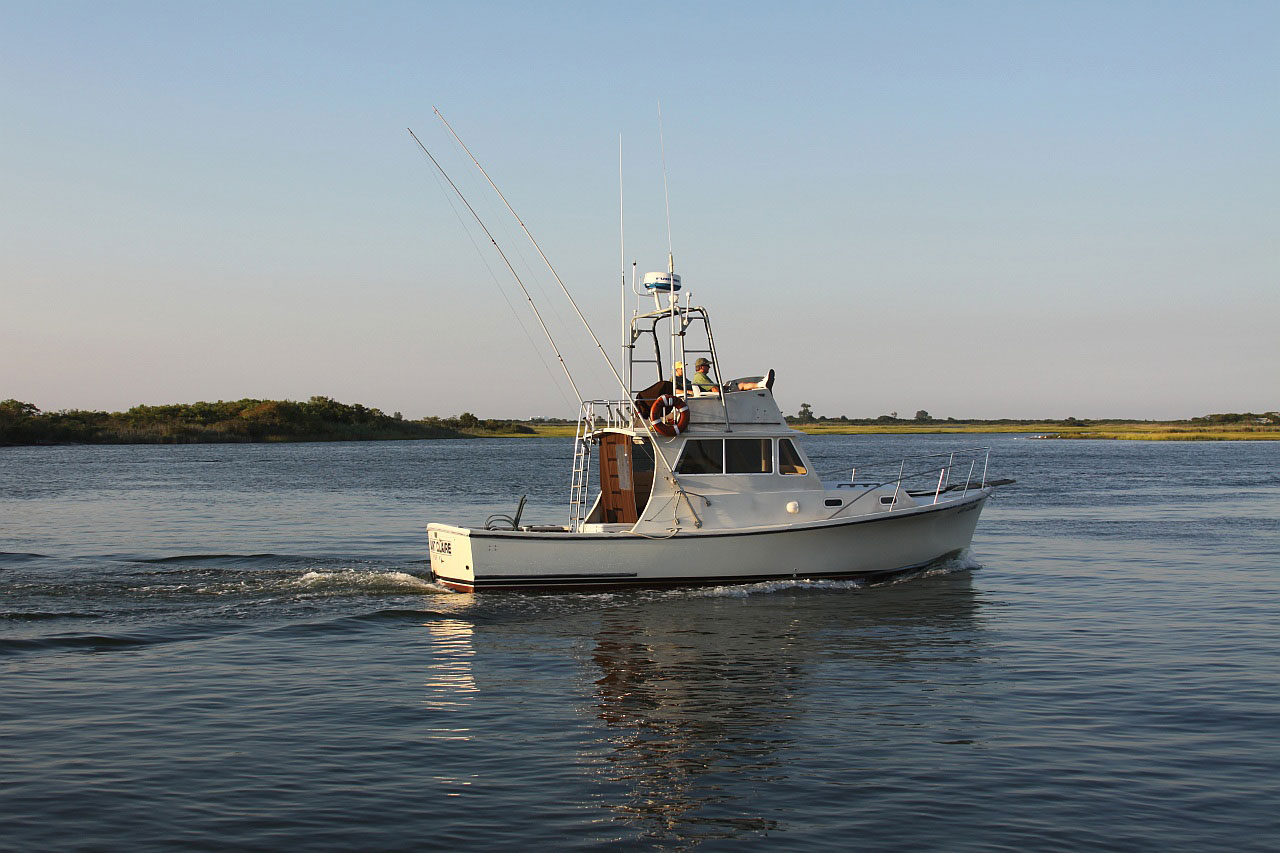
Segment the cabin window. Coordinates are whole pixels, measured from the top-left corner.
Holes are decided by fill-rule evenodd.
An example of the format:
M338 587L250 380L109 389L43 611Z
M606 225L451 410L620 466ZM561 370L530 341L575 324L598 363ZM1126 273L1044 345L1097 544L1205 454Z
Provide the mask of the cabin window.
M730 474L771 474L773 469L771 443L769 439L725 439L725 471Z
M676 470L676 474L718 474L723 473L723 440L708 440L692 439L687 441Z
M807 475L807 469L794 445L790 439L784 438L778 440L779 472L784 475Z

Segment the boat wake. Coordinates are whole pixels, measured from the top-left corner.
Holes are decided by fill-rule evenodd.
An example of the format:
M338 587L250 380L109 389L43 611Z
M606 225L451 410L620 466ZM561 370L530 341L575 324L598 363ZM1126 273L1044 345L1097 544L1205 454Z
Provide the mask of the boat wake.
M92 563L86 571L23 576L5 584L0 590L19 593L29 608L7 607L0 611L0 620L9 636L0 638L0 657L45 652L113 652L231 635L247 631L274 633L337 633L366 630L368 624L418 622L438 615L413 605L428 596L452 594L449 590L397 565L317 565L313 559L307 568L250 568L176 567L169 560L147 570L95 576ZM82 559L61 568L85 567Z
M313 565L303 570L192 569L151 573L144 576L150 582L133 590L150 597L174 595L199 597L248 596L254 598L272 598L280 596L305 599L351 596L366 596L424 594L447 591L427 578L396 569L340 567L319 569Z
M934 573L947 573L983 569L983 564L974 557L968 549L925 568L923 571Z
M198 554L157 557L134 557L122 558L128 562L162 565L167 564L181 564L185 565L204 564L212 565L233 564L239 564L268 561L273 563L306 558L267 553L260 554Z
M842 580L798 579L767 581L756 583L718 586L691 590L694 596L711 597L742 598L754 595L767 594L799 589L804 590L851 590L864 589L867 585L866 581L860 579Z
M0 567L7 563L12 563L16 564L39 560L48 559L45 555L35 553L17 552L0 552Z
M943 576L983 568L968 550L918 569L904 571L881 580L853 579L844 580L832 579L806 579L802 578L710 587L691 590L690 594L696 596L738 598L796 590L835 591L862 590L919 580L923 578Z
M106 618L163 610L209 613L211 608L239 608L343 598L376 598L448 592L411 562L284 556L201 555L124 560L115 556L97 557L49 558L6 570L0 585L0 599L22 600L27 607L6 606L0 612L0 618L9 623Z
M314 592L330 593L340 595L354 592L369 593L422 593L449 592L445 588L427 579L403 571L367 571L351 569L334 570L315 570L309 571L291 581L292 585L299 589Z
M99 617L100 613L85 611L0 611L0 622L6 621L21 622L41 622L68 619L94 619Z

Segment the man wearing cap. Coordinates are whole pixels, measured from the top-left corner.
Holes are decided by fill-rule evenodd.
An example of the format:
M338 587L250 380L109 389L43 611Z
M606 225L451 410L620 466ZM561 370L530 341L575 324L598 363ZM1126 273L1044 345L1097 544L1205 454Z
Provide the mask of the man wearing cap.
M695 363L696 372L691 381L684 377L683 362L674 362L674 386L677 393L692 391L698 394L718 395L722 389L709 377L710 362L705 358L698 358ZM765 376L739 380L726 383L725 388L729 391L740 391L762 389L772 389L775 373L771 368Z
M717 384L708 375L710 363L706 358L699 357L695 362L695 373L691 380L695 390L702 393L709 394L718 394L720 390Z

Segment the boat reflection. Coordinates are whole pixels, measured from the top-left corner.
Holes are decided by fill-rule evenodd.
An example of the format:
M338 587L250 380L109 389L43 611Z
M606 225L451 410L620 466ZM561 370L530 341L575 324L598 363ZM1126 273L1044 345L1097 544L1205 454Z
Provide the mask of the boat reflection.
M434 653L424 686L426 690L424 705L433 713L430 719L441 721L441 725L433 726L424 736L438 740L470 740L472 735L469 727L456 724L458 717L450 712L468 708L478 691L474 675L474 625L467 620L446 618L426 622L423 626L430 636Z
M976 601L968 571L864 591L792 590L740 597L685 596L606 614L589 659L598 672L593 712L605 728L595 751L608 787L620 789L610 806L614 818L647 836L689 843L768 832L787 820L786 791L812 749L809 739L843 732L840 750L858 751L860 738L876 738L878 726L902 724L905 713L884 696L864 695L858 684L899 676L917 659L963 669L978 656ZM815 706L810 698L834 692L845 697L839 707Z
M423 712L416 723L428 788L500 821L501 809L489 811L495 791L516 791L550 810L583 809L599 813L597 841L654 841L665 846L690 846L718 839L742 839L803 826L815 808L853 808L895 766L904 737L942 744L981 744L984 728L975 700L991 689L978 665L985 653L980 605L968 571L959 570L861 590L848 583L786 584L591 595L458 597L454 613L437 613L423 624ZM813 800L813 777L830 779L831 800ZM832 777L832 760L851 770Z

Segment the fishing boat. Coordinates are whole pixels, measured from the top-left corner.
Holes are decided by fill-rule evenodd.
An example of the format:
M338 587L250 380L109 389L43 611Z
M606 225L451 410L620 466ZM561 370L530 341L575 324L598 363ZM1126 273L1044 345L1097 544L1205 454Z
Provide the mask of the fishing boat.
M747 583L787 579L877 578L926 566L968 548L994 483L987 480L989 448L966 449L897 460L887 473L872 477L855 469L837 479L823 479L806 452L803 433L791 429L773 397L774 372L726 380L706 307L692 303L668 251L667 271L647 273L638 284L633 262L629 289L637 298L626 325L619 370L605 355L620 392L603 399L581 399L568 488L568 517L564 524L523 524L524 498L513 514L492 516L478 527L432 522L427 528L431 570L436 582L457 591ZM698 374L685 376L684 365L696 363ZM444 170L414 135L441 174Z
M803 434L789 427L774 398L770 374L722 382L708 311L679 299L679 276L651 272L644 278L656 299L668 294L668 305L633 316L625 359L631 391L624 398L583 401L575 436L565 525L522 525L523 502L516 512L473 528L433 522L428 527L431 568L436 581L453 590L744 583L780 579L872 578L924 566L966 549L994 484L987 482L989 448L976 448L902 459L888 477L862 478L852 469L846 481L823 481L805 451ZM705 374L714 380L706 391L676 373L694 355L706 362ZM653 380L638 379L647 368Z

